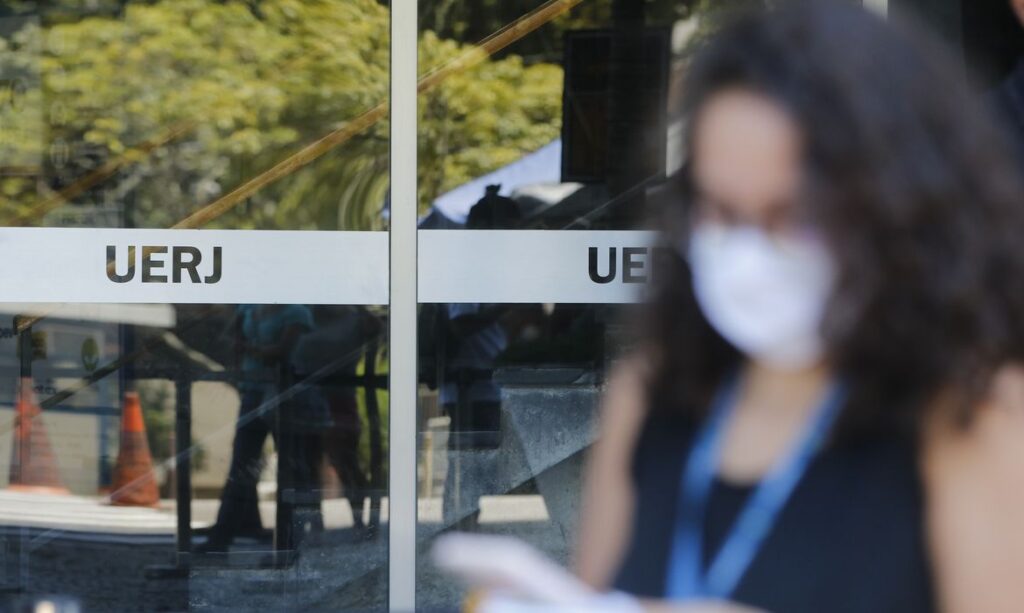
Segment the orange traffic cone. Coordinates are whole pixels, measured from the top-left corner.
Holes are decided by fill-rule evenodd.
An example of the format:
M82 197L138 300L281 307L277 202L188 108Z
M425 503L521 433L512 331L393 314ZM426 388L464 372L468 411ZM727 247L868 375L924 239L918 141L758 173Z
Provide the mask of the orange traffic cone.
M22 377L19 382L16 403L16 412L13 444L8 486L11 490L58 494L69 494L59 475L56 458L49 442L44 423L41 418L41 409L36 400L30 377Z
M156 506L159 502L159 495L150 450L148 445L139 397L136 392L126 392L122 417L119 452L114 469L109 503L116 505L131 506Z

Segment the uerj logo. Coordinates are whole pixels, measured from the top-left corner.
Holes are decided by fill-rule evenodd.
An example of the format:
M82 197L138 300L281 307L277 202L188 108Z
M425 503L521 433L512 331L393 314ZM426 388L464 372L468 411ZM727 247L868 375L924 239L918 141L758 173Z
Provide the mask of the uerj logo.
M671 250L659 247L617 247L589 247L589 275L592 282L599 284L609 284L619 279L622 284L640 284L652 281L656 276L664 258L671 256Z
M202 249L190 246L130 246L121 251L115 245L107 245L106 250L106 273L109 280L116 283L129 283L135 278L137 268L141 269L140 282L145 283L170 283L217 284L222 278L222 246L213 246L205 261ZM201 275L198 268L208 259L213 265L203 267L209 274ZM127 270L121 274L118 270Z

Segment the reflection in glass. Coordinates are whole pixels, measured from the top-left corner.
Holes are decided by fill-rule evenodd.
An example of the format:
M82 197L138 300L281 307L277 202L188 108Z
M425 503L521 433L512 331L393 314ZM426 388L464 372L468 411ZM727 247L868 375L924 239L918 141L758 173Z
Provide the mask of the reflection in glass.
M597 0L590 2L505 3L495 7L473 2L419 2L424 41L453 37L485 57L464 73L420 93L420 229L483 232L490 230L637 230L666 179L682 165L679 117L668 116L678 86L669 69L683 65L691 45L711 24L708 2ZM453 529L502 533L521 537L563 563L568 563L576 527L582 459L594 438L594 412L608 363L627 348L619 323L631 308L596 304L509 304L429 303L420 305L420 498L418 537L425 547L442 531ZM417 573L417 603L423 607L454 606L461 600L460 590L423 561ZM513 245L515 232L500 235L503 253L531 249L529 233ZM421 54L427 81L442 55ZM481 273L501 278L518 263L513 255L503 267ZM550 262L552 269L574 263ZM495 287L493 278L479 286Z
M29 594L56 594L70 598L86 609L125 609L145 598L146 608L179 610L200 603L228 606L287 606L277 599L291 592L288 602L327 603L336 607L383 607L386 579L386 542L378 536L386 479L382 450L388 424L382 310L376 307L296 305L63 305L0 305L0 416L3 420L7 484L0 492L0 540L6 548L4 586ZM274 588L250 589L253 580Z
M388 147L386 117L389 9L372 0L340 0L295 4L194 1L188 3L99 0L95 2L11 3L0 9L0 30L4 51L0 58L0 226L30 226L359 230L380 229L387 184ZM317 147L307 147L325 136L330 140Z
M269 288L273 304L0 304L0 609L6 610L49 594L87 610L226 608L380 609L386 607L387 310L378 306L292 305L284 288ZM375 0L276 2L63 0L56 2L7 2L0 10L0 227L177 228L252 230L382 230L387 228L389 7ZM336 267L308 248L310 267ZM114 274L134 274L121 250ZM64 248L55 234L42 234L49 247ZM168 300L174 300L174 278L166 278ZM132 283L143 283L144 264Z

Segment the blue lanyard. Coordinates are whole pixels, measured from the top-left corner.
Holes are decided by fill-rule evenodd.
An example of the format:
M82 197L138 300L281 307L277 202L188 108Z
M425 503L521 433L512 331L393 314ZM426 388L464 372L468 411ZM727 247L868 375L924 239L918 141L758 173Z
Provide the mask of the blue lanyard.
M833 382L812 416L796 447L778 462L758 485L742 509L717 554L713 556L706 573L702 572L703 531L707 505L715 475L725 426L735 407L739 389L738 377L734 376L719 391L712 403L708 420L698 433L683 473L678 515L666 580L666 597L677 600L704 598L726 599L733 592L770 531L785 504L827 436L846 398L845 385Z

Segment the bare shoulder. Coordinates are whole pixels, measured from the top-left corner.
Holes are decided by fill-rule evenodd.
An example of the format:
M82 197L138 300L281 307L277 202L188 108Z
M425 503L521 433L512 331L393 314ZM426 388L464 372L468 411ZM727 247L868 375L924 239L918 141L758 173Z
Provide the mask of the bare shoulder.
M1024 479L1024 365L1007 365L995 374L987 397L976 408L971 424L963 426L937 416L927 425L925 439L926 468L932 465L941 471L936 475L940 478L963 471L983 470L986 477L983 481L993 483L998 479Z
M607 589L628 545L634 508L634 496L630 473L631 458L646 414L646 393L649 361L641 354L632 354L618 362L610 375L601 405L601 413L597 438L588 455L579 537L577 541L576 570L581 579L598 589Z
M1015 424L1019 427L1024 427L1024 385L1024 364L1014 364L1003 367L994 378L990 394L989 407L999 417L1008 420L1007 424Z
M1024 531L1020 528L1024 510L1024 366L1006 366L995 375L987 398L977 407L974 419L965 427L937 417L926 428L923 453L923 472L926 488L928 537L933 555L940 600L944 611L1014 611L1024 599L1024 585L1018 577L1024 576Z

